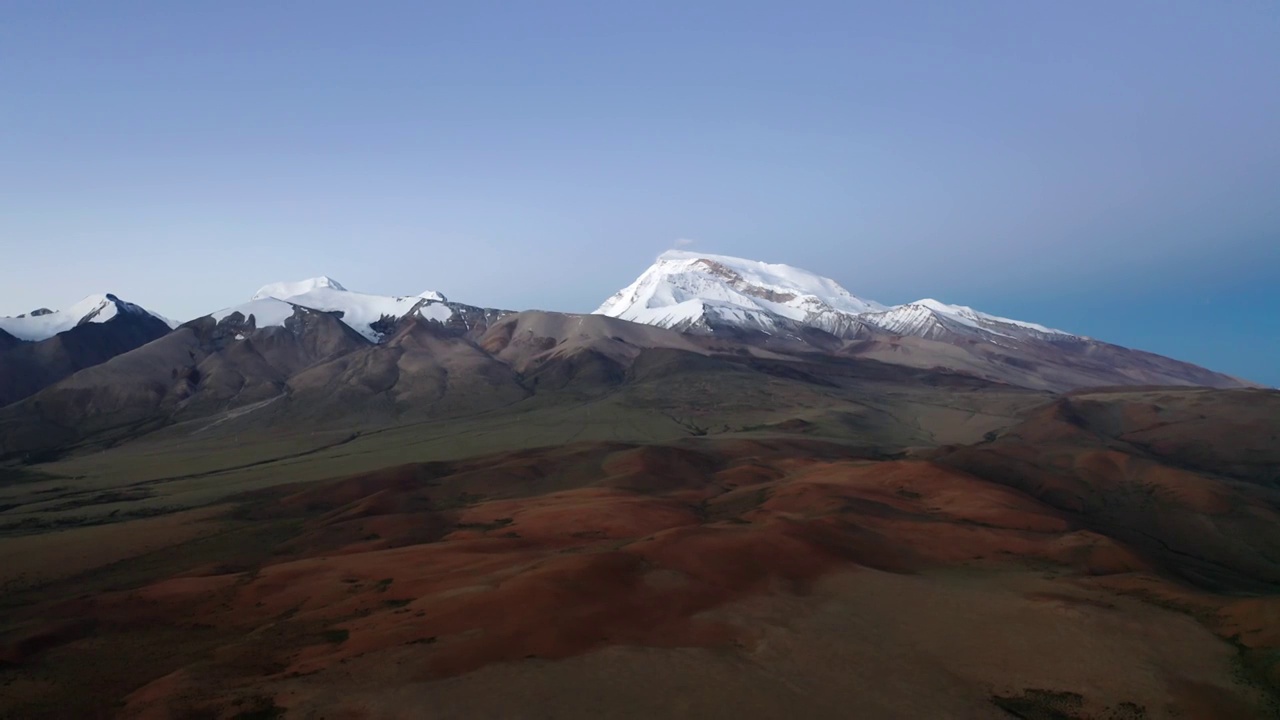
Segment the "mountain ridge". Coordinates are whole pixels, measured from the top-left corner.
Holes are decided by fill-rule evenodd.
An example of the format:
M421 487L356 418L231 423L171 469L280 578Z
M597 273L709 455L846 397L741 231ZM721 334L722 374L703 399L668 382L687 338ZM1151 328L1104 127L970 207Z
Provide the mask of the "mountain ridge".
M1019 335L1029 333L1046 336L1084 337L1034 323L987 314L966 306L952 305L928 298L892 306L855 296L833 280L799 268L722 255L672 250L665 252L631 284L601 304L594 313L672 328L712 329L719 323L759 328L767 332L792 332L799 325L821 329L841 337L856 337L858 325L869 325L902 334L919 334L922 321L912 316L931 315L943 322L994 335Z
M108 294L88 297L63 312L42 309L16 318L0 318L0 407L19 401L82 370L89 368L162 337L172 330L173 324L162 316Z
M77 325L43 341L50 349L36 350L31 342L0 335L0 362L8 384L0 390L0 407L9 406L3 418L18 436L30 438L40 422L23 429L23 418L51 421L49 437L84 422L73 438L113 426L221 412L309 389L297 398L339 415L349 406L391 422L418 402L427 412L464 410L468 391L480 405L514 401L540 383L545 388L577 383L606 389L628 381L631 364L648 351L675 352L687 365L694 357L725 358L791 363L875 361L924 371L957 374L992 383L1053 392L1112 385L1251 387L1252 383L1161 356L929 299L891 307L857 297L829 278L789 266L673 250L590 314L503 310L452 302L436 291L396 297L355 292L329 276L263 285L248 301L190 320L174 330L156 314L108 295L82 301L75 312L47 313L12 320L55 328L74 320ZM349 404L332 404L322 391L328 383ZM154 343L172 333L184 333L179 341ZM300 410L301 416L315 418L319 410Z
M395 325L411 315L446 326L462 326L467 329L478 322L486 323L510 311L491 309L451 302L442 293L430 290L411 296L387 296L348 290L344 285L326 275L300 281L271 283L260 288L248 302L222 309L204 316L219 321L239 312L246 320L253 318L254 327L283 326L285 320L293 315L296 307L322 312L334 313L347 325L371 342L377 343L387 338Z
M65 310L52 310L41 308L14 317L0 317L0 330L20 340L34 342L48 339L85 323L104 323L122 314L145 315L156 318L172 328L177 324L159 314L135 304L123 300L111 293L88 295Z
M759 332L776 344L777 338L817 348L924 367L935 366L967 371L988 379L1059 390L1098 384L1208 385L1222 387L1248 387L1253 383L1144 351L1131 349L1030 322L1002 317L928 298L891 307L855 296L833 280L799 268L721 255L675 250L665 252L631 284L605 301L595 313L697 334L734 338Z

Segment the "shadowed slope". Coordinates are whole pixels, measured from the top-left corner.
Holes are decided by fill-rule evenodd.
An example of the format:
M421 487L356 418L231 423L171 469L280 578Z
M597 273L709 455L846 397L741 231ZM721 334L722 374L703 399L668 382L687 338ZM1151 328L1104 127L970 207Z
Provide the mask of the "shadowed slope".
M349 425L377 420L385 422L416 417L444 417L482 412L514 403L528 396L516 373L465 338L439 329L426 321L412 319L406 322L386 341L311 367L289 379L290 398L274 412L288 418Z
M298 309L285 327L255 328L251 319L236 313L216 323L209 317L190 322L159 339L92 368L81 371L22 402L0 410L0 436L6 456L52 451L92 436L109 443L164 426L185 416L200 416L269 399L280 394L288 377L327 356L349 352L368 343L330 315Z
M163 321L147 313L120 313L103 323L84 323L46 339L33 342L22 342L0 329L0 407L16 402L80 370L100 364L116 356L146 344L169 333L171 328Z
M1263 592L1280 591L1280 489L1275 482L1280 450L1274 439L1280 432L1280 393L1265 391L1158 390L1066 396L989 443L938 451L936 461L1021 490L1066 513L1086 527L1120 539L1143 552L1167 572L1208 590Z
M525 372L554 358L563 358L582 351L592 351L626 367L643 349L663 347L701 353L705 352L688 336L672 331L596 315L578 315L530 311L510 316L491 326L478 342L485 349L520 372Z
M0 328L0 351L3 351L22 343L22 341Z

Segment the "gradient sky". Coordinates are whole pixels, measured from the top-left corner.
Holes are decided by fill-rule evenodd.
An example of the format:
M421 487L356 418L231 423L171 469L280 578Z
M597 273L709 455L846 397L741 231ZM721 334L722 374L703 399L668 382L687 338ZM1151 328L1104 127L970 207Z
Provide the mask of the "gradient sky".
M856 294L888 303L932 297L1164 354L1280 386L1280 5L1272 0L1076 2L498 2L8 2L0 13L0 315L68 305L88 293L110 291L179 320L243 301L265 282L329 274L353 289L400 295L436 288L456 300L489 306L587 311L639 274L659 252L686 238L694 249L795 265L832 276Z

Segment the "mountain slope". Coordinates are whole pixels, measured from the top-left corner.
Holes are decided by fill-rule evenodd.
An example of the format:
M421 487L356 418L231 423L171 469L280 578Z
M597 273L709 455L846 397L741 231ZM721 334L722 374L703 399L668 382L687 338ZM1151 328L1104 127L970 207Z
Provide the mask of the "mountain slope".
M856 297L832 280L801 269L724 256L671 251L660 256L637 280L602 304L595 313L698 334L744 339L752 333L763 334L771 347L801 345L924 368L945 368L1022 386L1058 390L1110 384L1156 384L1243 387L1251 384L1186 363L1106 343L1032 323L995 316L966 307L927 299L892 307Z
M0 407L16 402L80 370L99 364L167 334L172 329L167 320L136 305L122 301L113 295L92 296L63 312L39 312L16 318L0 318L0 325L11 328L22 337L0 330Z
M0 330L0 351L3 351L18 345L23 342L11 334L3 330Z
M0 330L24 341L38 341L47 339L78 326L90 323L105 323L121 315L136 315L154 318L172 327L172 322L137 305L123 301L112 293L88 296L65 310L53 311L43 308L15 317L0 317Z
M136 435L186 418L200 417L275 398L285 391L287 379L315 363L368 346L368 342L330 314L299 308L281 325L254 329L252 320L235 313L216 322L210 318L196 319L152 342L81 371L0 411L0 448L7 454L26 454L71 445L89 437L102 436L109 439Z
M217 321L208 317L189 322L164 338L72 376L0 412L0 458L31 462L160 433L171 439L224 433L256 435L320 428L352 430L390 427L410 422L476 416L530 400L529 408L572 408L597 400L621 413L646 412L680 432L758 424L794 408L807 414L836 412L833 423L861 422L836 411L880 383L966 388L990 387L989 383L942 372L904 368L854 357L784 353L734 341L682 333L600 316L529 312L500 319L474 340L466 332L409 315L380 343L371 343L332 314L289 305L294 313L279 326L256 327L256 316L234 312ZM877 433L902 424L887 418L877 418ZM902 432L930 434L913 425Z
M1276 491L1280 478L1280 448L1273 440L1280 431L1280 393L1258 390L1130 390L1082 392L1061 397L987 443L937 450L934 461L1018 490L1052 506L1089 529L1124 541L1187 583L1216 592L1274 592L1280 588L1280 534L1277 530Z
M527 311L509 316L494 324L478 341L481 346L496 357L521 372L527 372L551 360L570 357L581 352L597 353L622 365L628 365L646 348L670 348L705 354L692 337L673 331L595 315L580 315L533 311Z
M896 367L898 382L967 388L1000 385L1054 392L1097 386L1186 385L1241 387L1248 383L1174 360L929 299L892 308L856 297L831 280L786 266L680 252L668 254L591 316L534 311L517 313L454 303L431 291L415 296L381 296L349 291L330 277L266 285L249 301L190 321L172 332L157 316L108 295L110 307L93 305L74 327L38 344L0 335L0 397L0 456L25 458L72 449L81 442L110 443L175 426L177 433L209 427L267 430L300 424L330 427L385 426L416 419L477 415L538 396L541 405L624 395L648 407L668 406L670 395L689 395L699 413L741 417L776 407L785 393L817 409L854 398L888 365ZM19 323L27 334L67 321L43 313ZM691 429L710 427L673 407L667 418ZM740 388L725 395L716 385Z
M228 436L101 452L4 489L6 619L0 625L0 652L10 676L39 672L42 685L0 697L4 717L85 716L119 701L126 714L186 717L365 714L372 707L407 715L446 699L472 716L519 717L533 705L554 717L593 717L618 703L619 676L638 688L624 699L638 716L847 717L852 707L878 717L1269 717L1257 687L1276 687L1280 528L1275 489L1277 393L1192 390L1077 394L1055 401L1041 393L1011 392L1037 404L954 437L977 413L1011 411L984 382L926 390L933 373L823 356L824 364L893 374L901 380L877 388L856 377L863 420L816 435L814 411L836 409L832 399L795 397L796 379L765 399L794 403L768 427L655 439L638 420L670 409L635 407L622 419L605 402L576 403L558 439L529 442L555 418L523 408L466 422L423 423L328 444L302 425L295 443ZM528 316L510 334L573 341L600 331L627 340L673 333L614 320ZM696 356L708 373L683 384L666 367L652 379L666 403L693 400L699 385L714 393L717 413L764 377L728 387L721 360ZM356 355L394 354L397 344L463 339L420 324ZM916 431L882 450L872 438L895 419ZM478 439L505 423L511 430L506 440ZM880 683L847 682L852 667ZM603 424L619 434L592 437ZM950 417L928 421L945 404Z
M435 322L410 315L384 341L310 367L288 380L288 402L272 410L275 415L294 421L302 418L314 423L349 427L354 421L388 423L400 420L456 416L484 412L523 400L529 393L522 387L518 373L470 341Z

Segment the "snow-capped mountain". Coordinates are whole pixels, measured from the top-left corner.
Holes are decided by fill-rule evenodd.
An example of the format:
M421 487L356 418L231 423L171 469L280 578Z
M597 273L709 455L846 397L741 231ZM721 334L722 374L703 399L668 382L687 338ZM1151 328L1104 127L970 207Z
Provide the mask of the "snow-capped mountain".
M112 293L89 295L65 310L51 310L43 308L15 317L0 317L0 329L20 340L31 341L42 341L86 323L104 323L120 315L150 316L162 321L171 328L175 326L173 322L156 313L147 310L138 305L121 300Z
M855 297L833 280L793 267L721 256L668 250L633 283L616 294L597 309L594 313L641 323L680 330L706 331L723 326L756 329L771 333L803 326L819 328L836 335L849 334L857 316L887 310L882 305Z
M672 329L707 332L725 328L759 330L771 334L794 334L806 328L816 328L841 338L854 338L871 328L897 335L939 339L970 335L998 343L1002 338L1068 339L1076 336L1039 325L990 315L969 308L927 299L892 307L854 296L835 281L798 268L718 255L673 250L665 253L633 283L616 294L594 311L599 314Z
M428 290L413 296L387 296L351 291L332 278L322 276L301 281L272 283L261 287L248 302L217 311L209 315L218 323L237 313L255 329L285 326L287 320L295 315L298 308L335 314L348 326L367 339L376 343L382 341L401 320L413 316L445 325L455 325L468 328L477 321L477 316L496 312L448 301L442 293Z
M169 333L175 327L172 322L135 304L126 302L111 294L90 296L62 311L39 310L13 318L0 318L0 407L20 400L83 369L96 365L146 344Z
M205 429L244 415L260 427L304 423L395 422L407 417L443 417L513 406L533 396L571 401L618 392L642 406L685 391L667 389L667 375L682 376L680 388L742 382L745 376L793 388L813 403L826 391L859 394L865 384L902 383L973 389L994 385L1060 393L1082 387L1190 385L1239 389L1251 384L1194 365L932 300L890 307L854 296L834 281L796 268L712 255L672 251L600 308L598 317L535 311L513 313L450 302L437 292L395 297L355 292L326 277L266 285L245 303L202 316L175 329L145 311L107 295L67 311L6 319L0 328L0 456L22 457L90 437L129 438L135 430L218 416ZM72 328L37 343L15 337L51 332L69 322Z

